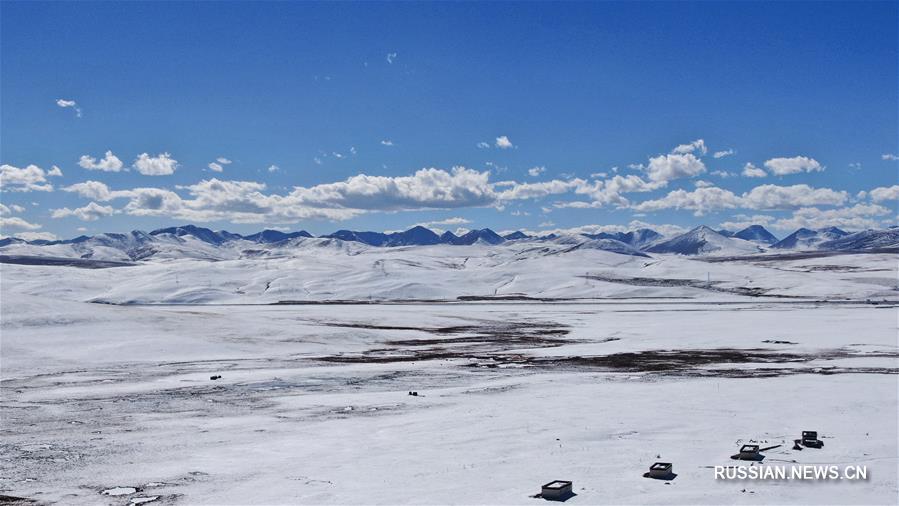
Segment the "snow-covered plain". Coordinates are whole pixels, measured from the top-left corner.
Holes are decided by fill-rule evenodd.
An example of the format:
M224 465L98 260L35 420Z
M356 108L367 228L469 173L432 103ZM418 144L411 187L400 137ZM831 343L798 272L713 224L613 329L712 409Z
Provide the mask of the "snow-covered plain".
M896 298L896 256L863 254L795 258L712 261L664 255L637 257L584 248L565 252L480 246L354 249L263 259L202 260L172 259L106 269L4 264L0 267L2 434L0 441L0 494L62 504L182 503L187 504L418 504L540 504L539 485L557 479L574 480L573 504L775 504L894 504L897 500L897 379L899 371L896 305L864 301ZM728 457L749 439L777 445L760 465L803 463L868 466L869 480L860 482L716 481L711 466L736 464ZM670 483L641 477L656 460L673 462L677 477ZM791 450L802 430L817 430L825 443L822 449ZM455 301L463 296L562 299L551 302ZM349 301L393 303L267 305L279 301Z
M58 267L3 264L3 281L17 292L99 302L120 303L271 303L285 301L338 301L455 300L459 297L522 297L564 299L668 297L714 300L739 300L748 294L774 298L853 299L890 298L896 295L896 255L884 253L834 253L824 252L750 255L726 262L727 257L696 257L667 254L636 256L597 249L603 242L565 237L549 242L519 242L500 245L375 247L337 240L305 239L289 247L264 250L258 258L227 248L217 248L218 260L160 256L128 266L105 269L62 269Z

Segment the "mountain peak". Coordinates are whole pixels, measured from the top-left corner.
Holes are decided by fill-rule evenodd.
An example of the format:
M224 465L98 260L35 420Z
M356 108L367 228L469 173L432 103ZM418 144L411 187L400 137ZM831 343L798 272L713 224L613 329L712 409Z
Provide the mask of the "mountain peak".
M510 233L503 236L506 240L517 240L526 239L530 237L530 236L526 234L521 231L517 231Z
M841 238L850 234L835 227L827 227L816 230L812 230L807 228L800 228L780 241L773 244L771 248L784 249L818 249L821 244L829 241Z
M431 230L421 225L418 225L403 232L399 232L387 235L387 239L384 245L389 246L429 245L438 244L440 240L439 236Z
M694 255L714 253L721 254L743 254L757 252L759 248L749 245L742 241L731 239L704 225L701 225L687 232L664 241L658 242L645 250L654 253L671 253L683 255Z
M267 229L260 232L242 237L243 239L262 244L267 244L279 242L298 237L303 237L310 238L313 236L304 230L287 233L277 230Z
M747 227L733 234L734 237L745 240L762 243L770 245L778 242L778 239L761 225L755 224Z
M718 232L711 228L705 225L699 225L687 233L709 233L717 235L722 235L718 233Z
M506 241L506 239L500 236L490 229L486 228L484 229L470 231L457 238L452 244L463 245L468 245L473 244L479 241L485 242L489 244L499 244Z
M819 233L830 234L834 236L839 237L849 235L849 233L845 231L834 226L827 227L821 228L817 230Z
M204 242L217 245L230 240L240 238L241 236L222 231L216 232L210 229L196 226L191 224L186 225L159 229L150 232L149 234L153 236L164 234L170 234L178 237L182 237L188 235L196 238Z

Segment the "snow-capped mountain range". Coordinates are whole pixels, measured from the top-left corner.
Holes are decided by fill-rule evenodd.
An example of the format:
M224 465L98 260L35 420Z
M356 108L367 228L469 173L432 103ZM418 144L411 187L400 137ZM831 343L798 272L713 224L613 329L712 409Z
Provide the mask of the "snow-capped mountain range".
M405 231L389 233L343 230L317 237L305 231L289 232L266 230L248 235L242 235L222 230L218 231L192 225L185 225L146 232L137 230L126 234L108 233L56 241L26 241L14 238L0 239L0 254L5 255L135 261L156 258L196 258L200 259L251 258L303 247L331 247L349 251L359 247L457 246L474 245L500 246L506 243L553 243L567 249L595 249L633 256L650 256L656 254L715 256L747 255L800 250L854 251L899 249L899 227L850 233L831 226L816 230L802 228L779 240L761 225L752 225L736 232L714 230L706 226L699 226L685 233L667 237L653 230L645 228L626 232L590 234L533 236L520 231L500 235L488 228L470 231L460 236L448 231L440 235L424 226L417 226Z
M773 244L772 247L776 249L804 249L815 248L825 242L841 238L850 234L836 227L828 227L817 230L813 230L805 228L800 228L782 240Z

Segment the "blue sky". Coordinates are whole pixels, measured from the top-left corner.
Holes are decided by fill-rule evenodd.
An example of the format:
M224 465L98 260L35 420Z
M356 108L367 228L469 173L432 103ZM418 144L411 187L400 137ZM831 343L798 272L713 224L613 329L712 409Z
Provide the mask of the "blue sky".
M0 140L1 234L40 237L153 228L190 222L240 232L277 228L326 233L340 228L396 231L421 222L442 229L491 227L496 230L623 229L648 223L670 231L702 223L733 228L758 221L783 235L798 226L838 225L851 229L886 226L896 222L899 89L897 3L737 3L733 2L671 3L80 3L0 3Z

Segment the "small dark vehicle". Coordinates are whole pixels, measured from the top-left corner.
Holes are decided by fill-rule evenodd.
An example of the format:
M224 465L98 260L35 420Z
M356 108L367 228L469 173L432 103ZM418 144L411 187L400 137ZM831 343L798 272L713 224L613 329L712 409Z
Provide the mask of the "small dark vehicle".
M556 480L542 485L540 497L546 500L559 501L564 501L573 496L573 486L572 481L560 480Z
M674 479L677 475L673 471L673 467L672 463L660 462L655 462L650 468L649 473L644 473L643 477L669 481Z
M731 459L737 460L756 461L760 461L764 459L764 456L760 453L760 449L759 445L753 444L747 444L741 446L739 453L731 456Z
M823 448L823 441L819 440L817 431L803 431L802 434L801 445L810 448Z

